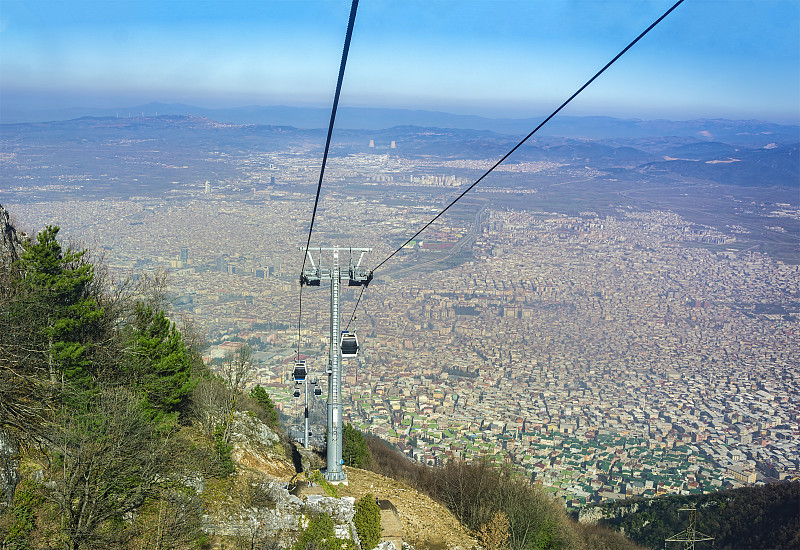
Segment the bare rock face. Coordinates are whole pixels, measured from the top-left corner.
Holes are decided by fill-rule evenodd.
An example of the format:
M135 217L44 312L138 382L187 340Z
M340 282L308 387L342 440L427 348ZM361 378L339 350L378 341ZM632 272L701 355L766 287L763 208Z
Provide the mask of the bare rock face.
M20 478L18 468L17 451L15 441L0 428L0 505L10 505L13 498L14 490ZM8 212L0 204L0 275L8 271L13 263L23 251L22 242L26 238L24 234L18 233L10 221Z
M355 498L349 497L336 498L318 495L308 495L305 504L305 508L312 513L329 515L338 524L347 524L353 519L355 512Z
M19 463L17 457L17 448L12 439L0 428L0 506L10 506L13 500L14 491L16 486L20 481L19 468Z
M21 243L28 239L25 234L17 231L15 227L11 224L8 212L0 204L0 272L8 270L13 262L18 259L23 250Z

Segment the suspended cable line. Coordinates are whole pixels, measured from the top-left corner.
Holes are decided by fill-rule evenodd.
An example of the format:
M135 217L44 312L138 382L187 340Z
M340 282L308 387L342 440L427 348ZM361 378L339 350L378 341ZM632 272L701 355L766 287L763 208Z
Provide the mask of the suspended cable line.
M319 201L322 184L338 105L350 45L358 4L358 0L352 0L351 8L349 18L335 92L323 156L316 193L311 222L309 228L300 275L299 307L298 320L297 357L299 358L300 351L302 308L302 295L303 289L302 278L305 267Z
M367 285L363 285L360 292L352 313L350 318L344 330L349 330L350 325L355 318L356 312L362 298L367 287Z
M633 40L587 81L575 92L508 152L473 183L453 200L449 204L394 251L371 270L373 274L381 267L424 231L465 195L476 186L545 125L619 59L682 3L685 0L678 0L665 12ZM365 288L364 286L349 321L348 326L353 320Z
M679 0L633 40L602 68L556 109L525 137L472 184L462 192L432 219L374 268L372 272L376 271L424 231L465 195L477 185L521 146L541 128L555 116L584 90L639 41L681 4L685 0Z

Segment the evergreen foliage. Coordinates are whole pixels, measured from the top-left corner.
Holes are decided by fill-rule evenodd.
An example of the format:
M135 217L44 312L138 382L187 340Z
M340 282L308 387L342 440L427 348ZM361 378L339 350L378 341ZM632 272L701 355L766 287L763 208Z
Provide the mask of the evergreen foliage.
M669 496L651 499L634 499L598 505L606 517L599 523L623 531L633 540L650 548L664 548L664 539L686 529L687 515L677 510L688 504L693 503L697 510L697 530L714 537L713 549L751 549L758 548L781 549L800 548L800 482L791 482L749 487L701 495ZM698 543L698 548L704 548Z
M342 458L343 462L352 467L363 468L368 466L370 459L370 452L366 442L365 436L358 430L354 428L351 424L348 423L343 426L343 435Z
M12 522L3 542L0 547L12 550L27 550L31 548L31 543L29 537L35 526L36 517L35 510L41 505L42 500L32 482L24 481L16 488L12 511Z
M150 305L136 303L134 313L130 349L125 368L129 383L139 391L144 400L143 405L148 415L159 423L170 420L174 423L177 418L180 407L197 383L191 377L191 362L189 353L178 331L161 310L155 311Z
M330 516L324 515L320 515L311 518L307 526L303 531L299 539L292 547L293 550L356 550L355 545L349 540L340 539L335 536L334 525L333 521Z
M381 536L381 514L380 509L373 495L369 493L359 499L355 506L355 513L353 520L361 545L362 550L371 550L379 544Z
M263 419L267 425L273 428L278 427L278 412L274 404L266 390L259 385L257 385L250 391L250 397L258 403L263 409L265 413L265 418Z
M216 427L214 434L215 449L218 456L222 475L226 476L231 474L235 471L235 467L232 458L231 454L233 446L227 442L224 436L224 431L222 427Z
M61 247L57 227L48 227L31 243L26 243L12 270L4 270L0 293L0 427L20 450L19 462L39 473L35 485L25 472L9 511L0 515L0 547L17 549L61 546L67 550L106 547L146 546L181 548L195 547L206 538L201 529L202 508L194 491L174 484L175 474L201 463L204 477L224 476L234 470L227 439L213 436L213 429L196 443L175 433L180 413L186 411L198 378L192 374L198 358L153 300L137 304L132 295L160 294L161 287L120 287L113 295L104 289L84 251ZM235 391L219 383L226 419L230 420Z
M92 360L93 345L100 335L104 311L93 288L94 267L84 259L86 251L63 250L56 237L59 231L57 227L49 226L37 235L37 241L24 243L24 252L14 265L20 276L15 282L14 298L10 305L8 319L24 332L29 344L34 344L39 359L53 383L63 378L66 382L84 389L92 388L100 367Z

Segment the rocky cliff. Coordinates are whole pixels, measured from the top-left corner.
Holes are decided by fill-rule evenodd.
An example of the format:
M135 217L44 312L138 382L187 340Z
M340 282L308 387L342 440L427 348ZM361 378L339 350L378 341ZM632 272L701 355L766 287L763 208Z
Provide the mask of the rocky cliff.
M0 206L0 272L7 270L14 261L18 258L22 251L22 242L26 240L27 236L23 233L18 231L11 223L9 214L1 204Z

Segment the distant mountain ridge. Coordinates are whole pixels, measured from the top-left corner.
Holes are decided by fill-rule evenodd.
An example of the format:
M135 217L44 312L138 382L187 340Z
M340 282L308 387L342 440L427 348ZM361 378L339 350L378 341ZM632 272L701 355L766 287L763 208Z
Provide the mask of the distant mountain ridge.
M624 119L601 116L557 116L540 130L540 135L592 139L627 139L661 137L690 137L695 139L721 141L726 143L754 145L768 139L779 142L800 142L800 126L749 120L702 119L683 121ZM111 108L81 108L29 111L13 111L0 107L0 124L63 121L87 116L100 117L127 117L166 115L194 115L232 124L283 126L305 129L327 128L331 110L319 107L273 106L250 106L212 109L182 104L152 103L129 107ZM435 111L381 108L340 107L337 114L336 129L378 130L401 126L483 130L522 137L535 128L545 117L515 119L507 118L492 118Z
M299 129L295 127L227 122L196 115L166 115L159 112L159 116L105 117L86 116L68 121L8 124L0 125L3 141L0 151L14 152L22 147L29 152L40 147L51 147L60 163L68 165L98 166L100 156L112 164L120 175L133 168L116 160L121 155L135 154L143 158L152 156L152 143L161 143L157 169L149 173L148 181L158 187L174 180L177 174L162 163L164 158L174 158L177 164L192 167L182 177L206 178L207 166L202 151L224 151L231 154L241 151L264 153L284 151L289 144L301 145L309 151L321 152L325 129ZM740 186L796 188L800 186L800 166L797 141L778 142L774 134L748 133L751 143L741 144L712 140L706 136L594 139L537 135L517 151L508 163L545 161L584 169L588 167L620 177L623 172L629 177L661 178L665 181L701 181ZM337 129L330 155L387 154L409 158L472 159L481 161L500 158L518 142L519 137L488 130L425 127L404 125L380 130ZM0 173L8 182L25 180L27 172L13 161L7 164ZM729 129L744 129L757 123L727 121L706 121L706 128L712 122ZM218 177L235 177L238 169L230 164Z

